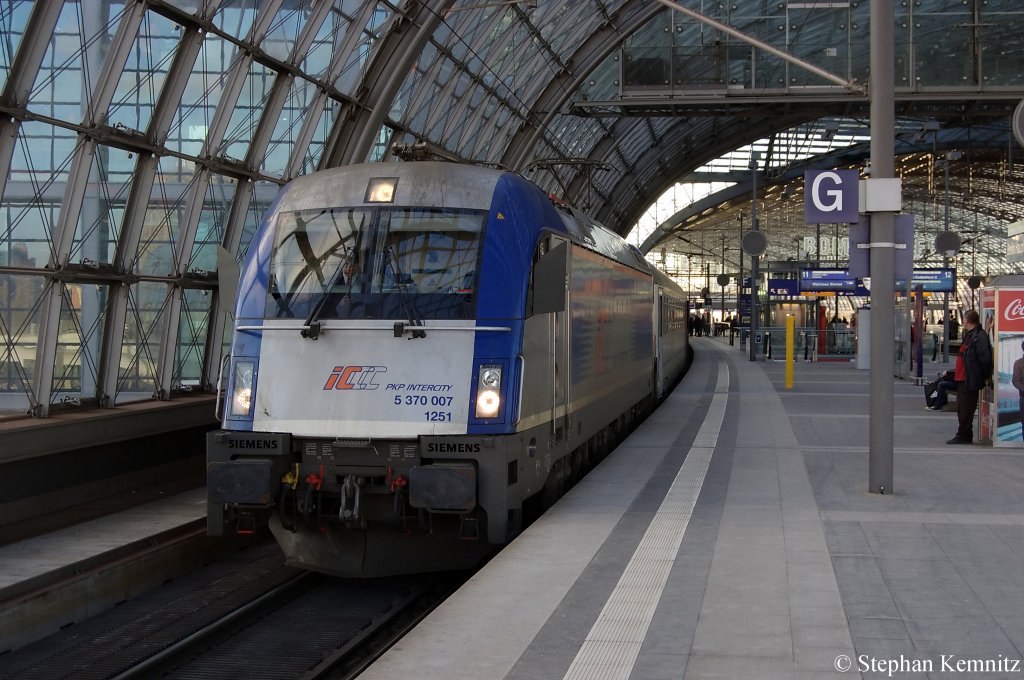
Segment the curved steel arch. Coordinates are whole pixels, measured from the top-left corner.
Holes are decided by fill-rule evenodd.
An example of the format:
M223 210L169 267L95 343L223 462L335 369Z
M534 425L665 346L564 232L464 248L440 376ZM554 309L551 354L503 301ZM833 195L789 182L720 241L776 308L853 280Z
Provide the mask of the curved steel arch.
M374 59L366 70L356 94L356 101L342 106L327 144L327 150L320 164L321 169L365 161L387 117L389 109L410 68L443 19L443 13L455 4L455 0L426 0L425 2L409 4L410 14L396 16L393 24L382 44L377 47Z
M524 123L511 139L501 159L503 165L520 172L532 158L538 141L544 134L550 124L590 74L621 45L622 41L663 9L660 5L643 0L629 0L612 15L606 15L606 19L600 30L588 37L565 62L576 67L573 71L565 71L554 78L544 89L531 107L533 112L546 112L535 124Z

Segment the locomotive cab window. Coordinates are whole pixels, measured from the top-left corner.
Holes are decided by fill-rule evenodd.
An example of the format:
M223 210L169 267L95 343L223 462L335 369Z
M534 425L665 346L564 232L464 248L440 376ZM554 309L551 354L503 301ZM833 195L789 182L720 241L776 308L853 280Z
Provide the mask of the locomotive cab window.
M320 319L369 318L394 319L474 319L477 274L486 211L432 208L387 208L371 209L339 209L282 214L271 262L266 309L267 317Z
M279 217L269 273L266 316L270 318L305 318L318 298L328 291L339 293L359 291L361 265L365 260L365 245L372 214L366 209L319 209L282 213Z

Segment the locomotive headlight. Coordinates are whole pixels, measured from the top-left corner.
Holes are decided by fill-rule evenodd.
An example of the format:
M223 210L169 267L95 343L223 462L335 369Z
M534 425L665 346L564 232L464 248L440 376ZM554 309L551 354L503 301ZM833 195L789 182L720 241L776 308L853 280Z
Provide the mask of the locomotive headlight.
M500 365L483 365L479 367L478 380L478 393L476 405L476 418L493 418L498 414L501 404L501 396L500 392L502 379L502 370Z
M372 203L390 203L394 202L396 188L398 181L398 177L379 177L370 179L368 184L365 198L365 202Z
M254 362L248 361L241 361L236 363L232 390L231 407L231 416L250 416L252 405L252 391L254 371Z
M500 367L485 367L481 369L480 381L480 385L487 389L499 389L501 384L501 371Z

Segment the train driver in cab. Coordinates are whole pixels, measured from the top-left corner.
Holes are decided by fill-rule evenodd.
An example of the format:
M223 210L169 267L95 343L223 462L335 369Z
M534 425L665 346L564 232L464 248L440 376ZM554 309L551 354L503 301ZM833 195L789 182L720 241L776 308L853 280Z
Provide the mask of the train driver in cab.
M359 274L358 258L356 252L350 252L346 256L342 264L341 271L341 276L338 282L340 289L348 293L359 293L363 292L361 288L361 280Z

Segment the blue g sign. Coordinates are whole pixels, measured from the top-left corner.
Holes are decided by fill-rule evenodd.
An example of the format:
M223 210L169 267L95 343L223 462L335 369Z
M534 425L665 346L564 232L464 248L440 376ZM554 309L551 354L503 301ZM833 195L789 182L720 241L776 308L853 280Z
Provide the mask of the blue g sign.
M825 223L858 222L858 204L859 170L829 170L827 171L805 171L805 223L810 224Z

